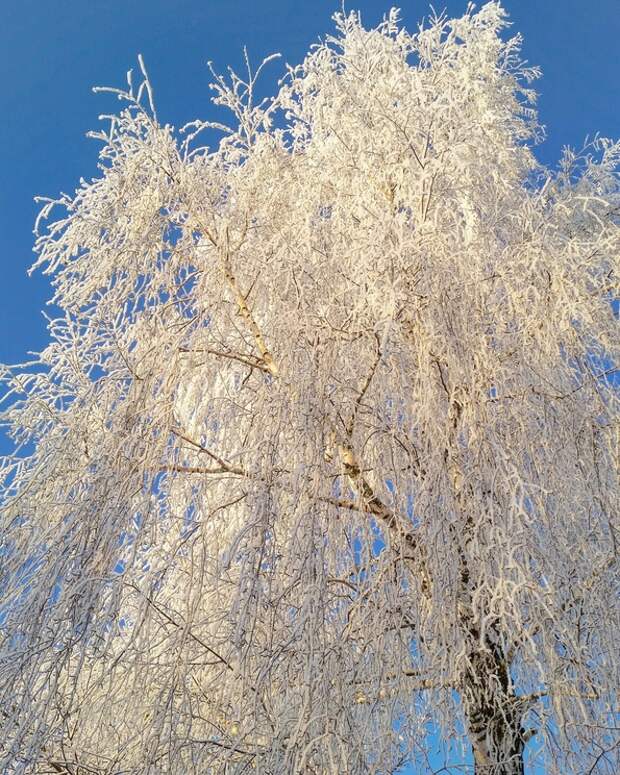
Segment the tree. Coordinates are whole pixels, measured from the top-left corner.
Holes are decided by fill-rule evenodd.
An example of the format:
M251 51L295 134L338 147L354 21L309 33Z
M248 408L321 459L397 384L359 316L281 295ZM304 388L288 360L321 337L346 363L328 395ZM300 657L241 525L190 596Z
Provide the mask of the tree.
M10 773L389 773L410 759L420 772L431 771L430 745L458 746L478 775L524 773L527 740L551 773L613 773L618 763L617 388L618 329L612 304L617 297L619 145L598 139L581 154L567 151L556 173L537 164L531 148L541 135L528 82L538 74L519 60L519 37L504 41L505 13L493 2L454 21L439 16L412 35L400 27L396 10L376 29L364 30L356 14L336 16L338 31L290 70L275 98L255 103L256 74L215 78L215 102L232 110L235 128L197 122L180 135L157 121L149 78L116 93L126 106L97 137L102 141L100 177L43 206L37 226L37 266L53 277L58 316L49 323L50 343L35 362L4 370L6 423L17 449L2 461L0 709L0 770ZM215 150L199 146L199 132L225 132ZM57 206L65 215L44 225Z

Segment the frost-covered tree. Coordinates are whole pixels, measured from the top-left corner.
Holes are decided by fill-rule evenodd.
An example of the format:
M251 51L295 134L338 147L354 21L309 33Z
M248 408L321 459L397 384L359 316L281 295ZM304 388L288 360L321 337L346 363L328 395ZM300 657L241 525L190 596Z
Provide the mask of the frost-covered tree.
M126 106L101 134L100 177L42 208L34 264L53 277L58 316L49 323L50 343L35 362L4 370L5 419L17 449L1 463L0 604L0 771L8 773L260 773L272 775L394 772L408 760L420 774L437 768L432 750L443 745L445 772L518 775L526 770L526 748L552 773L618 772L618 395L612 371L618 359L617 289L620 146L599 139L581 154L567 152L555 173L540 167L530 150L540 135L528 82L538 74L519 60L519 38L501 38L505 13L495 1L454 21L438 17L412 35L401 28L394 10L378 28L366 31L355 14L337 17L338 30L286 76L275 99L255 104L255 75L215 77L215 102L233 111L233 128L195 123L181 135L157 122L148 78L117 93ZM217 129L225 134L214 151L199 143Z

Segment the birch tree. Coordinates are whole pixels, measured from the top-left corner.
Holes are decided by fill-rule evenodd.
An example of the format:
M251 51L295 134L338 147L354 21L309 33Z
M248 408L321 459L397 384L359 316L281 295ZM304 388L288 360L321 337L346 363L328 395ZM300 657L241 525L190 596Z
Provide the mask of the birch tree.
M407 761L421 774L435 770L432 748L445 747L444 772L523 775L531 755L551 773L618 772L618 394L614 379L618 355L618 144L598 138L580 153L567 150L553 172L538 164L532 150L541 136L530 83L538 71L524 66L499 2L452 20L440 15L409 34L394 9L376 29L364 29L357 14L336 15L337 32L313 48L300 66L288 69L273 99L255 100L257 73L214 75L215 101L233 116L227 124L195 123L179 131L158 121L146 72L116 93L124 105L94 136L102 142L99 176L56 200L44 200L36 229L36 264L52 281L56 316L49 320L49 345L31 362L3 370L3 420L16 446L1 462L0 605L0 771L7 773L392 774Z

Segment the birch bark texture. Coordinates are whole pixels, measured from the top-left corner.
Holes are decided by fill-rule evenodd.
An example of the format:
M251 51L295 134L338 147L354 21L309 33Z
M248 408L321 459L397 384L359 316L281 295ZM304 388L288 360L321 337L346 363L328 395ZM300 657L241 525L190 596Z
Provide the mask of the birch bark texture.
M117 92L125 107L104 121L99 177L44 205L37 225L36 266L51 276L58 315L49 321L50 343L34 362L3 369L4 411L17 451L1 461L0 606L0 771L8 773L260 773L264 775L393 773L407 761L420 773L437 771L437 749L443 749L443 772L521 775L536 756L548 773L618 772L618 388L618 364L619 144L598 138L579 153L567 150L555 172L541 167L531 150L541 137L530 82L539 74L519 60L520 38L507 36L504 9L492 2L457 19L438 16L409 34L394 9L376 29L364 29L357 14L336 15L337 32L313 48L301 66L289 69L274 99L255 100L257 73L214 75L215 102L232 111L231 127L197 122L179 132L158 122L147 72ZM199 143L222 132L213 150Z

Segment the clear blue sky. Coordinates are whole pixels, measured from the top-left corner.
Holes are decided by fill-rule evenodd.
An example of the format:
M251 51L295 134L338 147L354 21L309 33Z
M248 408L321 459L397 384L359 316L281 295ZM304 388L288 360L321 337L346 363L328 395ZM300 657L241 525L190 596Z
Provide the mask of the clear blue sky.
M111 107L105 97L91 94L92 85L123 85L126 71L136 65L136 54L142 52L154 83L160 119L176 125L211 114L206 61L210 59L220 66L239 65L243 44L247 45L253 61L278 50L289 63L298 63L312 42L332 29L331 14L340 7L338 0L97 0L2 0L2 23L0 27L0 148L2 176L0 210L0 363L22 361L27 350L41 348L46 340L45 322L40 312L49 296L49 285L40 273L29 279L25 273L32 260L32 226L36 211L32 196L72 192L81 176L88 178L95 174L97 142L85 139L85 132L97 126L97 115ZM548 139L538 152L543 161L551 164L564 144L580 145L586 135L598 131L611 137L620 137L620 57L620 0L503 0L517 29L525 35L524 57L543 68L544 78L538 82L541 116L548 129ZM389 0L347 0L347 7L361 9L366 24L375 25L390 5ZM430 6L422 0L401 2L405 23L413 27ZM435 0L435 7L457 15L465 10L466 0ZM268 72L276 78L277 64Z

